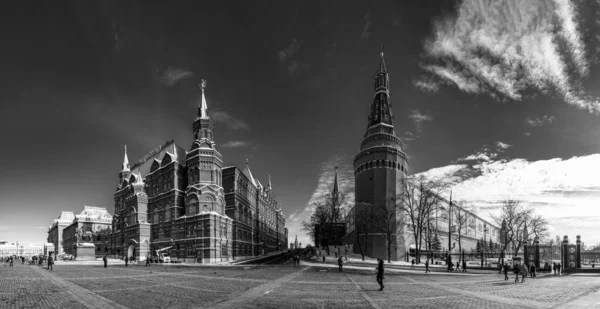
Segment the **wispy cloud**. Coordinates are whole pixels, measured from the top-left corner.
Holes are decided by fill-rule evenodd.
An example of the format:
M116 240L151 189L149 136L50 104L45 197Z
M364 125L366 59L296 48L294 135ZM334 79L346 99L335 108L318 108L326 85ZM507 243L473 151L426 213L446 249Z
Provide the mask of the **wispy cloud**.
M251 145L250 143L242 141L228 141L221 146L224 148L238 148L247 147Z
M279 51L278 54L280 63L285 63L287 60L292 58L298 51L303 43L302 41L299 41L295 38L293 38L291 44L287 47Z
M467 93L488 95L499 100L522 100L527 89L535 89L542 93L554 92L561 96L565 102L594 113L600 112L600 103L597 98L587 95L580 82L589 74L589 65L580 26L581 18L573 2L567 0L545 1L495 1L465 0L458 5L456 14L445 16L434 20L433 35L425 41L422 68L427 73L427 77L415 82L415 86L426 91L433 91L437 89L434 85L452 85Z
M346 194L346 204L354 202L354 172L352 164L352 159L342 155L334 155L326 161L321 164L321 168L318 177L318 183L311 197L304 208L289 215L286 221L286 226L289 230L289 235L298 235L299 242L306 244L312 242L302 229L302 222L308 220L314 211L314 203L323 201L326 195L332 191L335 172L335 167L337 167L339 187L340 191Z
M581 233L586 242L593 243L600 241L600 237L591 232L587 234L577 222L589 222L588 218L600 217L600 212L597 208L600 198L600 179L593 176L600 172L600 154L564 159L557 158L549 160L531 161L523 159L499 160L487 160L476 165L462 164L454 164L430 170L417 175L423 175L431 179L441 181L449 184L453 192L453 196L458 199L467 201L473 204L483 217L487 217L491 214L496 214L503 200L508 198L520 200L526 206L535 208L537 212L547 218L554 231L562 235L570 235L574 236Z
M499 141L496 142L496 146L498 150L499 151L503 151L513 146Z
M412 120L416 127L419 132L421 131L422 123L425 121L433 121L433 117L430 115L425 114L421 113L418 109L413 109L415 110L411 110L409 114L409 118Z
M187 69L184 69L173 66L170 66L164 70L160 76L160 83L168 87L171 87L181 80L195 76L195 73Z
M278 58L281 65L285 67L289 76L295 79L296 78L303 73L310 71L310 66L302 61L298 60L295 57L300 50L303 44L303 41L300 41L295 38L293 38L289 46L278 51Z
M233 130L249 130L248 124L226 112L221 110L219 110L210 112L210 118L217 123L223 123L229 128Z
M531 132L524 132L524 135L528 137L532 136L531 135Z
M364 17L364 24L363 31L361 35L361 39L365 40L369 38L370 36L371 17L371 12L369 11Z
M540 127L546 124L552 124L552 123L555 119L555 117L554 116L550 116L544 115L544 116L532 119L527 117L526 122L533 127Z

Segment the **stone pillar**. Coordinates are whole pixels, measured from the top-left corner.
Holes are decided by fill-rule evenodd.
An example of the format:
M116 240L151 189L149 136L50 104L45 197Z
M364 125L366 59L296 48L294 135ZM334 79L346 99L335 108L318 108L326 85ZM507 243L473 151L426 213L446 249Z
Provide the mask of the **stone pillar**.
M536 270L539 270L540 268L540 254L539 241L536 237L534 244L535 248L535 254L534 261L536 268Z
M561 266L561 272L564 272L565 267L568 265L568 254L569 256L568 247L568 237L566 234L563 239L562 251Z
M581 268L581 237L582 236L578 235L576 237L576 268Z
M531 261L530 262L529 249L530 246L526 243L524 246L524 258L523 262L525 266L526 265L529 266Z

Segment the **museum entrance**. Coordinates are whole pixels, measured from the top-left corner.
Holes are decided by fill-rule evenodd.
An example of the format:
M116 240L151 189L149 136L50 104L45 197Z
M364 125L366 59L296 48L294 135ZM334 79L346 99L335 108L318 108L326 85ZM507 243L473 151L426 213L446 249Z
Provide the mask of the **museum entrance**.
M130 260L134 260L135 258L135 245L131 244L133 245L129 245L127 253L127 258Z

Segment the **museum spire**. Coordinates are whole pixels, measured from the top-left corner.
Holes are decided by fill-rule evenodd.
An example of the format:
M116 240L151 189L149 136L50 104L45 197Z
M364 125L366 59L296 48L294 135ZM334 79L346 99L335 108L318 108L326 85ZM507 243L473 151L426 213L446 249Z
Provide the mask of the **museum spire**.
M201 99L199 103L199 113L198 117L202 119L209 119L208 115L206 99L205 96L206 80L202 79L202 81L200 85L201 91Z
M124 158L122 166L122 171L129 171L130 169L130 165L128 159L127 151L127 147L125 144L124 149Z

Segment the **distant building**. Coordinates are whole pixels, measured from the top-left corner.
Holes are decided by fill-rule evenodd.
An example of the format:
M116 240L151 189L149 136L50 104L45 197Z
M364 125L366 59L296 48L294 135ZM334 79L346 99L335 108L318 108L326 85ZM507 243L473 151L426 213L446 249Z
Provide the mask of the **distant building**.
M63 234L64 228L68 226L72 223L75 218L74 212L69 211L62 211L61 215L56 219L53 222L49 228L48 233L47 242L53 244L57 255L63 254L65 252L63 244Z
M328 222L321 225L319 224L315 225L315 233L314 237L315 247L325 250L326 254L333 256L334 252L341 253L340 247L345 245L344 235L346 235L347 227L345 222L345 218L338 218L338 222ZM332 201L332 213L339 212L340 206L339 186L337 170L336 168L333 187L331 194L332 198L331 203Z
M65 253L75 256L77 256L77 230L80 228L85 239L81 242L93 243L96 248L96 254L100 255L108 251L108 236L111 231L112 227L111 228L113 217L108 212L106 208L83 205L85 206L81 213L75 216L70 225L64 228L62 235L62 243ZM91 236L91 240L87 238Z

